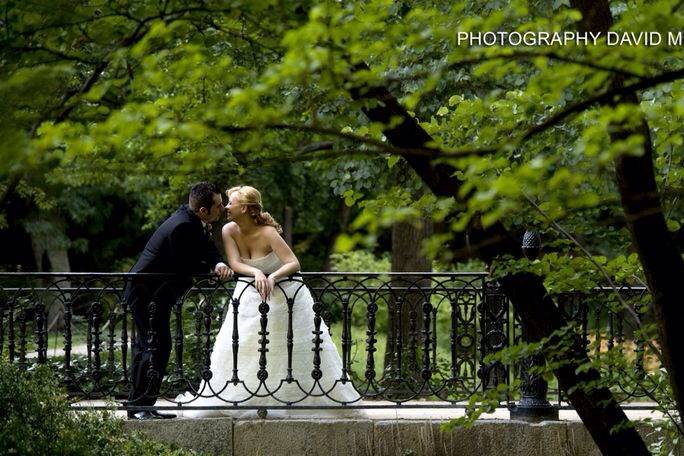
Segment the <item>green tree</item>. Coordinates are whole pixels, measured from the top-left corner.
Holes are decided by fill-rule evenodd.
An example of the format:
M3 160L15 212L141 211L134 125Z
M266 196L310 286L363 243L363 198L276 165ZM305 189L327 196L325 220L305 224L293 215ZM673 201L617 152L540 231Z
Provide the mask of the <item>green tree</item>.
M78 5L56 14L6 5L3 94L11 100L1 113L8 135L1 154L11 166L3 171L4 195L26 181L33 170L50 165L45 180L70 185L92 183L112 176L126 188L172 189L160 194L151 213L168 204L189 179L213 174L217 160L234 170L244 163L349 158L404 160L433 193L408 203L385 191L368 201L352 226L372 233L409 217L430 216L442 228L425 247L448 262L477 257L492 265L532 341L546 340L568 324L553 300L555 291L588 290L597 283L646 281L653 297L664 360L680 411L682 406L676 331L683 321L672 294L682 277L681 139L682 49L676 46L608 46L604 39L590 46L468 46L458 42L459 32L596 30L639 31L651 26L661 31L679 30L683 19L679 1L623 3L577 3L525 1L454 2L377 0L368 2L285 2L274 8L270 2L230 3L213 2L117 3L104 8ZM601 379L597 369L579 370L589 360L576 346L568 364L556 365L553 372L603 452L645 453L645 447L606 386L588 391L576 386ZM542 263L519 259L521 234L527 227L542 230L548 254ZM638 252L641 266L620 271L632 247Z

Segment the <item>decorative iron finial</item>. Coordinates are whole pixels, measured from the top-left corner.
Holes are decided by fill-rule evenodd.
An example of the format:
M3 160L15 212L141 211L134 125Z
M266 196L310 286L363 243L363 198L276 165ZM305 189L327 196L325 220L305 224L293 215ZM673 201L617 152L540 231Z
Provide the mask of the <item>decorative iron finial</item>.
M541 250L541 238L538 231L534 230L526 230L523 236L522 245L522 249L523 255L527 258L531 260L538 258Z

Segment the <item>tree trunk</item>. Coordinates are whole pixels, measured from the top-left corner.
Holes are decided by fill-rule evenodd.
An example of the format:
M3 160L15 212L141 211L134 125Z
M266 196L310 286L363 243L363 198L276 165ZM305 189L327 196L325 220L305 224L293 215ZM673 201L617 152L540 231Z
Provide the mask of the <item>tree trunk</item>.
M632 241L638 253L652 297L663 359L680 415L684 417L684 352L678 348L684 346L684 335L681 330L684 325L684 313L679 285L684 278L684 261L667 227L656 183L653 162L653 146L647 121L641 116L640 124L635 128L625 128L620 125L610 134L613 141L624 139L636 133L643 137L643 155L622 155L616 158L615 167L621 202ZM598 2L583 0L572 0L572 6L582 12L581 28L585 31L606 34L613 22L608 2L604 0ZM635 93L619 98L616 103L629 103L638 106L639 100ZM623 87L623 76L617 74L612 81L613 88Z
M590 386L600 380L600 373L594 369L578 372L577 366L589 362L585 351L578 338L571 348L561 367L553 370L560 386L564 391L603 455L621 455L630 454L649 455L647 447L635 429L624 425L630 422L608 388L598 388ZM552 336L554 332L565 327L567 322L545 290L541 277L527 273L504 276L500 281L505 293L512 303L528 336L533 341L538 341ZM586 389L578 386L587 385Z
M400 118L403 120L392 128L386 128L383 132L392 145L403 148L420 148L434 141L429 135L385 87L351 88L350 93L355 100L372 99L378 101L377 106L362 109L371 121L386 124L394 124L393 119ZM503 254L520 255L520 237L509 232L500 222L484 229L476 220L466 231L466 235L462 236L451 247L456 258L480 258L489 264L495 256ZM458 198L458 191L462 184L454 175L456 169L445 163L434 164L423 155L408 153L401 155L434 195Z
M287 244L292 248L293 224L293 212L291 206L285 206L284 211L283 224L282 226L283 230L283 234L282 236Z
M392 272L432 272L432 267L431 260L421 252L422 242L430 237L433 232L431 219L423 218L421 221L421 227L416 227L412 222L401 222L395 223L392 227L392 251L391 268Z
M590 362L583 350L564 367L553 370L564 391L573 391L569 399L603 454L641 455L648 454L646 446L623 412L610 391L604 388L590 395L578 386L587 378L599 378L600 374L594 370L589 371L581 377L573 374L580 365ZM536 342L543 335L567 324L546 291L541 278L508 276L504 281L505 291L521 320L524 329ZM385 128L384 133L390 143L398 147L419 147L431 142L430 136L384 87L354 88L349 92L355 100L371 98L381 102L372 107L362 109L370 120L388 125L393 117L398 117L402 119L394 128ZM453 173L454 169L444 164L435 165L421 156L405 156L407 161L436 196L457 196L462 183ZM475 251L479 257L488 262L495 254L510 253L520 254L519 240L498 223L487 231L475 225L470 227L469 236L479 246ZM606 399L601 408L596 401L597 396ZM473 251L465 241L465 249ZM611 429L621 429L617 432L611 433Z
M684 279L684 262L667 228L655 181L652 156L652 145L647 125L643 123L641 132L645 138L643 156L632 156L622 155L615 160L616 173L621 196L621 203L627 219L627 223L632 241L637 250L652 297L656 323L664 363L667 370L674 397L677 403L680 416L684 416L684 352L677 348L684 346L684 334L681 330L684 324L680 284Z

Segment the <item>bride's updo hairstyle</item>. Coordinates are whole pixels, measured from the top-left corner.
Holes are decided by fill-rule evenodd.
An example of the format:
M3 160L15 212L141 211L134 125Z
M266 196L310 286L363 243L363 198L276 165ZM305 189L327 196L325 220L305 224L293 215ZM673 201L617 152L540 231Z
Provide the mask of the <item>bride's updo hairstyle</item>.
M269 213L262 210L262 200L260 192L256 188L249 186L236 186L225 191L226 195L230 198L232 194L237 194L239 203L247 207L248 209L248 213L257 225L264 225L274 227L278 233L282 233L282 228Z

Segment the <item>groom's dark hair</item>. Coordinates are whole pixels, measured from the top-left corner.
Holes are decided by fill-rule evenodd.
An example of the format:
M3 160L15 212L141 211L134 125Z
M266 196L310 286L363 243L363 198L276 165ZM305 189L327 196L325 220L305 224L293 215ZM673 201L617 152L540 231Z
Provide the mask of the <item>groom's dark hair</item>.
M214 203L213 199L215 194L221 194L217 186L208 182L200 182L193 185L191 188L189 196L189 205L192 210L196 212L202 207L210 209Z

